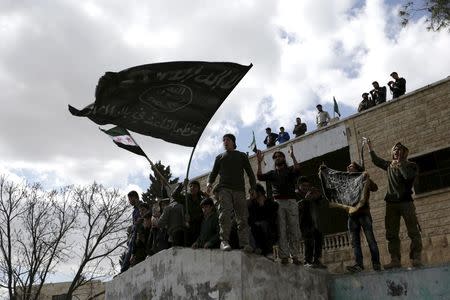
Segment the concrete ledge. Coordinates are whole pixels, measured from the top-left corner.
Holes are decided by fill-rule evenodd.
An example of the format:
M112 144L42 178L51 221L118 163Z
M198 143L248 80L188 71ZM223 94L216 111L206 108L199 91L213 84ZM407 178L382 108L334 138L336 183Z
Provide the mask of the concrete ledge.
M305 268L301 266L290 265L284 266L257 255L248 255L240 251L223 252L219 250L195 250L187 248L172 248L154 255L106 284L106 300L131 299L233 299L282 300L307 299L311 300L322 299L362 299L366 300L377 299L450 299L450 264L416 269L401 269L378 272L365 272L356 274L332 275L326 271Z
M443 265L416 269L400 269L380 272L362 273L351 275L338 275L331 278L329 286L329 293L330 299L363 299L365 300L378 299L450 299L450 265Z
M248 255L240 251L223 252L219 250L194 250L187 248L172 248L154 255L106 284L106 299L227 299L328 299L327 281L330 276L325 271L305 269L301 266L290 265L284 266L257 255Z

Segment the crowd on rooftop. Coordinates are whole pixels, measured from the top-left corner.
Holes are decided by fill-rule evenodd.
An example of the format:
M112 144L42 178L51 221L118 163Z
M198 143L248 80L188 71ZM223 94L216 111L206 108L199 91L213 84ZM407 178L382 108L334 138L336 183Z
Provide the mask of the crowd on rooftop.
M174 246L223 250L241 249L247 253L254 253L285 264L291 263L313 268L327 268L321 261L323 238L321 227L323 212L330 204L325 198L320 188L313 185L311 178L305 177L291 145L288 152L293 165L288 167L285 153L276 150L272 155L273 169L263 173L264 153L257 150L257 171L255 175L250 165L248 155L237 150L236 139L233 134L225 134L222 140L224 152L217 156L207 182L206 190L202 192L200 182L186 180L178 185L173 192L165 194L151 205L140 201L137 191L131 191L128 195L129 202L133 206L132 221L129 232L128 247L121 260L122 272L160 251ZM388 186L385 197L386 205L385 227L391 261L383 267L388 269L401 267L399 230L400 218L404 219L411 242L410 258L413 266L421 267L421 237L412 196L413 181L417 174L417 166L408 160L408 148L399 142L393 146L391 159L385 160L375 154L370 139L367 144L373 164L386 171ZM348 162L347 173L363 173L368 186L363 198L355 206L342 208L348 213L348 226L354 251L355 264L346 267L349 272L361 272L364 268L361 246L361 230L365 234L371 255L373 270L382 270L378 246L373 232L369 201L370 194L377 191L377 186L361 165L355 162ZM272 133L270 128L266 129L267 136L263 143L269 147L289 141L289 135L282 126L279 134ZM386 89L374 81L372 91L364 96L377 105L386 101ZM395 98L405 93L405 80L393 72L394 82L388 84ZM317 127L328 125L329 115L318 104ZM307 132L307 125L297 118L293 133L297 137ZM244 173L248 176L250 198L246 199ZM270 183L272 191L269 196L261 182ZM300 257L300 240L304 241L304 256Z
M380 86L376 80L372 82L373 89L368 92L364 92L362 95L362 99L358 107L358 113L369 109L377 105L380 105L386 102L387 98L387 90L385 86ZM279 128L279 133L274 133L270 127L265 128L266 136L263 142L267 148L273 147L277 144L281 144L290 140L291 138L288 132L286 132L284 127ZM392 94L392 100L393 100L405 94L406 90L406 80L398 75L397 72L393 72L389 75L394 79L387 83ZM318 129L329 125L332 119L327 111L323 110L323 106L321 104L317 104L317 114L315 120L316 125ZM303 122L301 118L298 116L292 132L295 137L299 137L307 132L307 124Z

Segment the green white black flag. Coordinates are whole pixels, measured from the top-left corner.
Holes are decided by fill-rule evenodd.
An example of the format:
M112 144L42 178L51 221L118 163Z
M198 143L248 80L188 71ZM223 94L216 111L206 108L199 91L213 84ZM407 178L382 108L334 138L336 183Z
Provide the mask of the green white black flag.
M341 116L337 102L334 96L333 95L334 107L334 113L338 114L339 118Z
M250 150L251 148L253 152L256 153L258 150L256 145L256 141L254 131L252 131L253 138L251 144L249 146Z
M120 147L134 153L138 155L143 155L141 156L147 157L143 150L135 142L132 138L129 132L125 129L118 126L117 126L108 130L104 130L100 128L100 130L110 136L115 144Z

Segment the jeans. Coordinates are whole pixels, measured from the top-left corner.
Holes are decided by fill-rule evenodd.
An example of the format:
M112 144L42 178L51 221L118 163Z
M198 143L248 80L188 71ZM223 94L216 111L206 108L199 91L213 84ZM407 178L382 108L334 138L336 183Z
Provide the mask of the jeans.
M373 231L372 222L372 218L370 214L361 214L359 215L349 216L348 221L348 229L351 235L352 246L354 250L355 261L357 265L363 268L363 257L361 247L361 229L363 229L370 250L372 261L372 265L380 265L380 258L379 251L375 237Z

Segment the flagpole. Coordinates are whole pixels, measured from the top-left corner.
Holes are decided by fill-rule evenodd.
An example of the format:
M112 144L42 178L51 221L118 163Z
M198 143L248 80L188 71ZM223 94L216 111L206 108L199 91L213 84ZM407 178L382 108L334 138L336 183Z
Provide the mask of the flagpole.
M188 220L190 219L188 202L188 198L187 187L188 187L187 185L184 187L185 191L185 206L186 214L185 218L186 220L186 224L189 228L189 224ZM189 173L192 160L194 152L198 143L198 140L191 152L188 164L187 169L185 180L189 180ZM199 191L200 193L200 190Z
M189 160L187 169L185 181L188 181L189 179L189 174L191 163L193 156L194 152L199 141L206 127L206 125L202 130L196 143L192 150ZM185 200L186 216L187 220L189 217L188 203L187 188L187 184L185 187ZM252 62L247 70L247 71L246 71L236 84L243 78L253 65ZM226 99L231 92L233 90L230 90L227 95L226 94L224 100ZM211 116L210 121L209 119L208 124L211 120L213 116ZM188 222L186 222L186 225L189 226Z
M161 182L162 180L164 185L165 184L170 190L170 186L168 182L164 177L159 171L154 164L144 152L146 158L150 164L152 169L155 174L156 175L161 178ZM133 142L134 142L137 146L138 144L133 137L129 131L129 135Z

